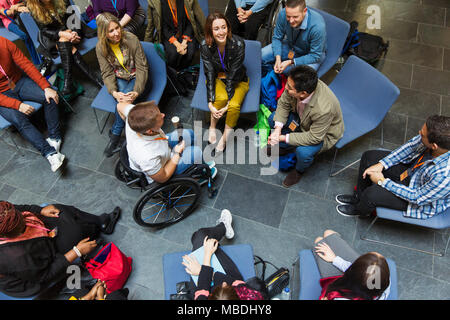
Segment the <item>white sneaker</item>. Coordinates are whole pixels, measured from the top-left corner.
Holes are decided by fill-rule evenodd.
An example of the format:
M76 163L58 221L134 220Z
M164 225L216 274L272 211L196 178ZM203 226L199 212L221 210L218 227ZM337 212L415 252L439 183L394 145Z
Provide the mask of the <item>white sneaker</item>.
M224 223L226 230L225 237L228 239L232 239L234 236L234 231L232 227L232 216L230 211L226 209L225 209L223 210L222 210L220 219L218 219L216 223L218 224L222 222L223 223Z
M47 138L46 140L49 145L53 147L56 151L58 154L60 150L60 148L62 141L61 139L55 139Z
M47 156L47 159L49 162L50 163L52 172L55 172L60 168L64 161L65 157L66 156L58 152L57 153Z

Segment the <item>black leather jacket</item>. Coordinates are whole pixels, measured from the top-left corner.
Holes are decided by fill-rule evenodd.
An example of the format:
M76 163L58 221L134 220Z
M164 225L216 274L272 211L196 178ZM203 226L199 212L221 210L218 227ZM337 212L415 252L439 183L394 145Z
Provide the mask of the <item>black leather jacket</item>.
M247 81L246 69L243 64L245 56L245 42L240 36L233 35L231 41L228 38L225 49L225 59L224 63L226 68L226 76L225 83L229 101L234 96L235 86L240 82ZM210 48L203 39L200 48L201 57L203 61L206 80L208 102L215 102L215 80L219 72L223 72L223 70L218 51L217 46L214 41Z

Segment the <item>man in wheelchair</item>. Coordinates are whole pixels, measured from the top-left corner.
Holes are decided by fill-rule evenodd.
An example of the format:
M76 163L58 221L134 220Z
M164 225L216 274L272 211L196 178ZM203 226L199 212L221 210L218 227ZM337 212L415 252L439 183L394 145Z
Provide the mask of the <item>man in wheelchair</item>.
M120 103L116 106L119 113L126 123L125 128L128 156L131 169L144 173L149 184L155 181L159 183L163 183L167 181L175 174L181 174L194 164L200 164L204 163L201 149L197 146L193 146L194 138L193 130L183 130L180 138L179 131L175 130L167 135L163 132L162 127L164 122L165 114L161 113L157 105L154 101L135 104ZM217 169L214 162L207 163L211 170L211 179L217 175Z

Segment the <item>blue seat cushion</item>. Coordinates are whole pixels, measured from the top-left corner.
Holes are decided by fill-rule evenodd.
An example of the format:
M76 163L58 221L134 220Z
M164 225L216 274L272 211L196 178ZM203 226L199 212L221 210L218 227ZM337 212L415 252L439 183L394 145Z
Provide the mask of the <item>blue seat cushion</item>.
M165 292L165 299L169 301L170 295L176 293L176 285L177 283L190 280L190 275L186 273L185 268L182 264L182 256L190 253L192 251L186 251L182 252L177 252L163 255L163 268ZM255 276L254 260L253 255L253 247L247 244L239 244L237 245L221 246L222 250L235 262L240 272L245 280Z

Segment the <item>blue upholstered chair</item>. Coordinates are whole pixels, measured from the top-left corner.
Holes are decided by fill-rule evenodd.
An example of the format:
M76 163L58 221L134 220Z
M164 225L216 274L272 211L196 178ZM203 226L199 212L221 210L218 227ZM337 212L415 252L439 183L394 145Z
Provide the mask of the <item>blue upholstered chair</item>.
M205 19L209 14L209 5L208 0L198 0L198 2L205 16Z
M318 267L313 254L311 250L301 250L299 253L299 272L300 276L299 293L299 300L318 300L321 294L320 275ZM390 273L390 293L387 300L398 300L398 291L397 284L398 286L396 263L387 257Z
M381 207L377 207L376 210L377 215L373 220L370 225L365 232L361 235L361 239L372 242L395 246L420 252L432 255L437 256L443 257L446 253L450 240L450 233L448 236L445 246L444 250L440 253L436 253L418 249L414 248L407 247L378 240L375 240L367 238L367 234L377 220L379 218L403 223L431 229L436 230L442 230L450 227L450 209L449 209L428 219L420 219L404 217L402 211L385 208Z
M176 285L177 283L190 280L190 275L186 273L184 265L182 265L182 256L190 253L192 251L184 251L186 252L181 252L166 254L163 257L163 272L164 276L165 298L166 300L170 300L170 295L176 293ZM245 244L221 246L223 250L236 264L241 274L245 280L255 276L254 260L253 255L253 249L251 245Z
M259 41L245 40L245 54L244 65L247 70L247 75L249 78L249 89L241 107L241 113L250 113L259 111L261 76L261 45ZM202 61L200 61L200 67L198 83L190 106L194 109L199 109L203 111L209 111L207 98L206 79Z
M338 150L355 140L376 128L383 120L387 113L399 96L400 91L389 79L376 69L361 59L353 55L349 57L341 70L329 86L339 100L342 111L345 128L344 135L335 145L335 152L333 162L331 169L330 176L334 176L356 163L359 162L359 159L340 170L335 173L332 173ZM383 142L383 126L382 129L382 144Z
M317 71L319 77L323 76L327 72L335 65L337 61L340 56L348 34L350 27L349 23L328 13L318 9L311 8L309 9L317 12L321 14L324 19L326 24L327 42L327 47L326 58L322 63Z
M25 27L26 30L33 42L37 49L40 45L38 39L39 29L35 21L32 16L28 13L21 13L20 18ZM81 42L77 47L81 55L83 55L94 49L98 40L96 36L92 38L84 38ZM60 64L61 62L59 55L58 57L53 59L54 64Z
M5 27L1 26L0 29L0 36L5 38L13 42L20 39L19 36L7 30Z
M147 58L149 67L148 80L151 84L151 88L144 100L146 101L155 100L158 104L165 89L167 79L166 74L166 66L164 61L158 54L153 43L145 42L141 42L143 48ZM103 86L90 106L93 108L97 123L98 128L101 134L102 133L106 124L108 119L107 118L101 130L100 127L95 109L103 110L110 113L114 113L116 108L117 102L108 92L106 86ZM160 47L163 48L163 47L160 43Z

